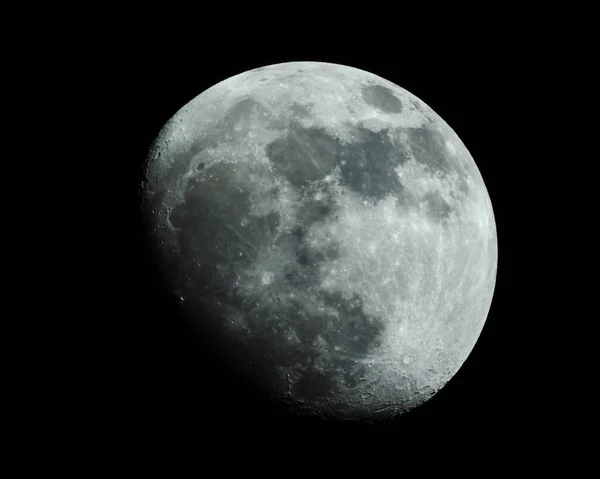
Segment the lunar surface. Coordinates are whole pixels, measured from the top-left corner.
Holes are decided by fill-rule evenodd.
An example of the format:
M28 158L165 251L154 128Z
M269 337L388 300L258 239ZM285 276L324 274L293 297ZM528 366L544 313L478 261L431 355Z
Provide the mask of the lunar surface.
M492 206L483 179L471 155L454 131L425 103L406 90L374 74L346 66L312 62L293 62L258 68L224 80L190 101L167 122L149 152L142 194L142 208L161 269L184 314L204 337L210 337L217 355L251 379L256 386L297 413L344 420L368 420L395 416L422 404L443 387L466 360L481 333L492 301L497 269L497 235Z

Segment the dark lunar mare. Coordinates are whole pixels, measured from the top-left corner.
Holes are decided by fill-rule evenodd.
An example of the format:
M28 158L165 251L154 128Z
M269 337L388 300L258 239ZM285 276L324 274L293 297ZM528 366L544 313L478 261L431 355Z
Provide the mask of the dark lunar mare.
M389 129L374 132L358 124L353 130L355 140L350 143L345 143L318 128L305 128L295 122L289 126L286 136L275 140L267 146L266 151L276 170L295 186L303 187L330 174L337 165L340 169L342 185L357 193L366 200L375 203L389 195L393 195L401 206L414 206L417 200L404 188L395 170L398 166L402 166L412 157L432 174L443 178L452 173L458 174L460 190L467 194L466 173L457 162L449 158L444 139L441 135L429 127L407 128L400 129L396 134L405 133L408 139L406 143L393 141ZM448 218L451 208L438 192L426 195L428 214L433 218L442 222Z
M393 194L401 202L405 203L409 200L400 181L394 169L399 165L403 164L407 159L406 152L397 148L390 140L387 129L375 132L359 126L355 130L358 141L351 144L340 144L337 154L337 161L340 167L343 185L358 193L364 198L376 201L380 200L389 194Z
M250 187L241 179L249 175L233 175L232 165L220 163L200 169L198 177L190 180L184 195L184 202L174 207L167 218L177 233L178 258L172 263L164 263L169 277L181 279L176 286L178 294L185 298L180 308L203 336L219 338L213 343L214 352L266 392L277 380L278 368L289 368L297 376L291 391L295 400L311 402L324 398L335 399L337 386L334 376L339 374L349 387L359 386L363 372L356 365L356 360L365 357L377 345L378 337L384 327L382 320L365 315L359 293L348 299L340 293L327 293L319 290L319 265L336 257L338 253L335 242L322 249L312 249L306 241L306 236L312 224L335 217L336 205L326 183L313 180L303 184L297 224L290 233L277 236L280 217L276 212L260 218L250 215ZM239 287L240 279L254 267L261 253L273 248L275 256L291 259L271 284L263 285L252 293ZM231 317L243 318L248 330L231 334L226 325ZM317 351L314 344L319 337L326 348L324 372L313 367L323 352ZM307 296L314 302L334 309L337 313L317 313L306 305ZM286 337L291 328L299 340L291 344ZM321 137L313 148L323 147L328 142ZM319 200L313 196L317 189L322 194ZM243 227L239 226L244 219L248 223Z
M397 98L389 88L379 85L369 85L362 88L362 96L366 103L387 113L401 113L403 110L402 102Z
M403 130L408 135L408 145L413 153L415 160L419 163L428 168L434 173L439 173L445 175L455 170L456 168L455 162L449 160L449 154L446 148L444 140L442 136L431 128L426 126L412 128L407 128Z
M466 179L472 172L464 167L457 159L452 158L446 146L446 141L442 134L427 125L418 127L401 129L407 134L408 142L406 146L410 148L416 161L422 165L430 172L444 179L449 174L456 174L458 178L458 189L464 194L468 196L469 188ZM401 143L399 146L404 147Z
M278 235L280 216L274 212L262 217L250 215L252 186L246 180L253 171L252 161L233 164L219 163L207 167L201 156L219 142L245 133L249 113L265 110L252 99L245 99L236 106L224 124L214 128L217 139L196 141L188 153L177 155L168 176L179 179L189 168L191 158L200 156L197 168L198 176L190 180L184 193L184 201L169 212L168 220L176 230L179 253L164 260L162 266L178 294L184 298L180 308L200 333L210 338L215 353L265 392L276 386L276 395L285 389L277 378L283 368L293 374L292 398L307 405L315 404L314 411L323 412L318 406L324 398L330 400L330 412L335 418L347 412L337 390L340 378L348 389L362 387L364 371L358 362L373 352L385 327L383 318L371 317L364 312L362 298L356 291L350 299L338 292L326 292L320 289L320 266L339 255L335 239L323 248L315 249L305 240L310 227L319 221L336 221L337 206L327 183L322 181L336 166L340 168L342 186L374 204L391 193L402 206L416 201L403 186L394 169L406 163L411 156L434 174L443 176L455 171L464 180L465 172L448 158L443 138L427 126L401 129L408 137L407 143L398 142L388 129L374 132L359 125L354 128L355 141L351 144L344 143L318 127L306 128L292 121L284 136L267 145L266 151L276 174L281 175L300 191L302 200L297 213L298 222L289 234ZM269 250L284 262L270 284L262 284L257 280L253 291L243 288L243 279ZM362 91L367 102L387 112L401 111L402 105L383 87L367 87ZM447 219L451 209L438 192L426 196L429 215L440 221ZM165 194L159 191L149 202L147 210L160 209ZM248 329L230 332L228 322L233 318L239 319ZM315 304L326 306L324 311L316 312ZM298 342L289 341L290 329ZM265 193L277 196L277 189ZM244 171L234 174L233 167Z
M293 122L289 127L286 135L271 142L266 148L267 154L277 172L283 175L292 185L300 187L306 186L310 182L322 179L334 170L338 145L337 139L327 134L323 129L315 128L305 128Z

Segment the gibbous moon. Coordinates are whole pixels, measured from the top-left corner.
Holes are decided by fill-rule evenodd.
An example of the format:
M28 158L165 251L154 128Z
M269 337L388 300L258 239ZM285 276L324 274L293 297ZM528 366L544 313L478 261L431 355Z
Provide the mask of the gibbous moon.
M484 326L494 291L497 266L497 238L493 210L485 184L469 151L448 124L416 96L379 76L347 66L313 62L292 62L254 69L217 83L181 108L163 127L148 156L142 206L159 264L186 317L206 337L214 338L214 351L268 394L297 413L344 420L388 418L409 410L428 400L448 382L470 354Z

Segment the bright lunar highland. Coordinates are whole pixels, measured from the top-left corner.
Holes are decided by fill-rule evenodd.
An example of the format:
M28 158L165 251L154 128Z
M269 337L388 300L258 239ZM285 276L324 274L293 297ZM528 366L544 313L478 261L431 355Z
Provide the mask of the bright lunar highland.
M217 355L256 384L257 388L301 414L344 420L385 418L408 411L432 397L456 373L474 347L490 309L497 272L497 237L493 210L484 181L469 151L449 125L418 97L379 76L347 66L314 62L291 62L251 70L222 81L190 101L167 122L151 148L145 169L142 208L164 277L178 300L182 313L213 346Z

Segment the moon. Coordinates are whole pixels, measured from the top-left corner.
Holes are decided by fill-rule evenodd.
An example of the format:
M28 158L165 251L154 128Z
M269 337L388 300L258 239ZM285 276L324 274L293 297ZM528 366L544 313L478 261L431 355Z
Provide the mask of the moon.
M450 126L425 103L404 89L376 75L352 67L320 62L291 62L259 68L228 78L201 93L178 111L165 125L149 151L141 196L142 210L161 270L184 315L204 337L210 337L217 356L245 375L260 389L298 414L344 420L373 420L394 417L425 403L453 377L471 352L485 324L494 292L497 267L497 234L492 205L484 181L469 151Z

